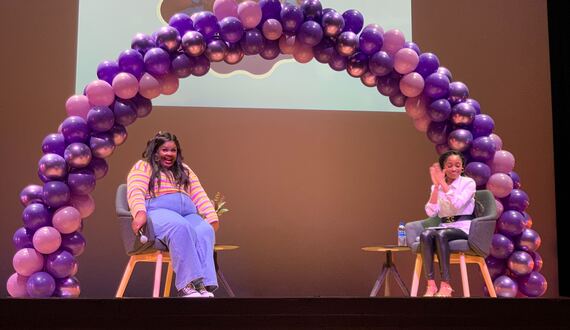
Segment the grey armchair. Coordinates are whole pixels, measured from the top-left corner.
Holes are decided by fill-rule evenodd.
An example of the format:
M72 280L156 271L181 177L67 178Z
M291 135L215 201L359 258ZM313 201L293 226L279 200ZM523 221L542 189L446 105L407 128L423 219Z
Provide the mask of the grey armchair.
M470 297L469 286L466 263L474 263L478 264L480 269L489 293L491 297L496 297L494 286L485 261L485 258L489 253L497 219L497 214L495 200L493 194L487 190L480 190L475 193L476 208L469 232L469 236L467 240L454 240L449 243L451 251L450 264L460 264L464 297ZM412 297L417 296L418 287L422 269L422 258L418 251L419 245L419 235L426 227L438 225L438 223L432 223L433 219L427 219L418 221L410 222L405 225L408 245L416 256L411 292Z

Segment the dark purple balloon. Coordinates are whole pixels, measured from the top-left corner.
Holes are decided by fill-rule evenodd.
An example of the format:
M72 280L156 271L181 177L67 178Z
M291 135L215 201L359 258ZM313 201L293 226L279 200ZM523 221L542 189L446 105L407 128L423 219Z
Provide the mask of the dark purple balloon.
M401 76L395 72L389 75L378 77L377 91L378 90L380 94L384 95L389 97L400 93L399 84Z
M87 115L87 123L90 129L94 132L104 132L108 130L113 127L115 119L114 118L113 112L109 107L103 106L93 106L89 111Z
M411 41L407 41L406 43L405 41L403 48L408 48L414 50L419 56L421 53L421 51L418 45L415 43Z
M530 203L529 197L523 190L517 189L513 189L509 195L504 199L503 203L507 210L514 210L522 213L527 209Z
M451 149L463 152L465 151L471 146L473 139L471 132L465 129L455 129L449 134L448 139L448 144Z
M46 135L42 142L42 151L44 154L51 153L57 154L63 156L66 145L64 136L60 133L54 133Z
M465 172L466 176L471 177L475 181L477 186L480 187L485 186L488 180L491 175L491 171L490 167L486 164L481 162L478 162L470 162L465 168Z
M369 70L373 73L378 76L383 76L387 75L392 72L394 63L392 59L389 54L383 51L380 51L375 53L370 57L369 62Z
M78 116L69 116L62 122L61 127L61 132L64 137L66 143L69 144L77 142L86 142L90 135L90 130L86 121L82 118Z
M72 194L77 195L85 195L91 193L95 188L96 182L96 178L93 171L87 168L88 169L84 169L74 170L68 175L67 184Z
M129 100L119 99L117 98L114 103L112 107L113 107L112 113L114 116L114 123L121 125L125 127L135 122L137 118L136 105L135 103ZM111 125L108 130L110 129L115 125Z
M55 280L51 275L46 272L36 272L29 277L26 285L26 289L31 298L46 298L52 296L55 290Z
M169 52L173 52L177 51L180 45L181 41L181 36L179 32L176 28L169 26L162 26L156 33L156 45L161 48Z
M68 234L62 234L61 248L71 252L74 256L78 256L82 254L85 250L86 242L82 234L78 231Z
M19 195L21 204L24 206L28 206L30 203L34 203L39 202L40 204L43 200L42 195L43 197L43 187L39 185L31 184L23 188Z
M111 84L114 78L121 70L117 62L113 61L106 60L98 64L97 71L97 77L101 80L103 80Z
M493 131L495 126L494 120L489 116L485 114L479 114L475 116L473 121L471 130L474 136L474 137L487 136L494 132ZM471 104L473 107L473 103L468 103ZM464 102L467 103L469 102Z
M497 223L497 227L500 233L508 237L514 237L521 234L525 227L524 224L524 216L520 212L513 210L505 210L501 215Z
M469 92L468 88L464 83L456 81L449 84L449 94L448 98L449 100L452 104L456 104L462 102L464 102L469 96Z
M438 99L432 102L427 109L427 113L430 118L433 122L442 122L446 121L449 117L452 111L450 103L447 99L441 98L443 99ZM425 93L425 88L424 91Z
M49 153L42 156L38 163L39 173L45 177L50 180L63 180L67 174L67 164L64 158L57 154Z
M51 218L52 216L47 207L47 206L41 203L31 203L23 210L22 215L22 219L25 227L33 232L42 227L51 225Z
M210 62L206 56L202 55L195 58L196 61L194 66L192 69L192 74L195 76L199 77L204 75L208 73L210 69Z
M522 212L524 219L523 221L525 228L531 228L533 223L532 217L526 212Z
M342 31L344 27L344 19L341 14L333 10L323 14L322 19L322 26L324 35L330 37L335 37L339 35Z
M480 136L482 137L475 138L471 147L470 154L473 160L484 162L487 162L493 159L496 151L496 146L493 140L486 136Z
M508 259L507 264L511 272L517 276L523 276L528 274L533 271L534 265L534 261L532 257L529 253L522 251L514 251Z
M192 19L185 13L176 13L169 19L169 23L168 24L173 27L178 31L180 36L183 36L186 32L194 30L194 27Z
M474 99L471 98L467 98L465 101L465 102L470 104L475 108L477 115L481 114L481 107L478 101Z
M446 144L447 142L448 135L450 131L450 125L446 122L440 122L432 121L428 126L426 133L429 140L435 144Z
M323 32L321 26L317 22L309 20L305 22L301 25L299 29L295 40L310 46L315 46L322 40L323 36Z
M43 190L43 197L45 204L53 209L56 209L60 207L68 204L71 196L69 187L65 183L58 181L51 181L46 183L45 184Z
M438 57L432 53L427 52L419 55L419 61L415 71L425 78L436 72L440 64Z
M152 109L152 102L148 99L144 97L139 94L138 94L133 98L130 100L134 102L136 114L137 114L137 118L143 118L147 116L151 113Z
M283 29L283 32L288 35L295 35L297 31L303 22L304 18L303 13L301 9L295 5L287 3L282 6L280 16Z
M87 166L92 158L92 154L90 148L86 144L82 143L71 143L66 149L64 153L64 157L67 163L70 167L77 168L82 168ZM45 186L44 191L45 193Z
M357 34L362 30L364 23L364 17L358 10L352 9L345 11L342 15L344 19L345 23L345 25L343 29L343 32L348 31L350 31L356 34Z
M118 58L118 64L121 70L121 71L133 74L137 79L140 79L144 73L144 62L143 55L138 51L133 49L129 49L122 52L121 53Z
M148 35L142 33L138 33L132 38L131 43L131 48L138 51L142 54L144 55L147 51L154 47L155 47L155 43L152 37Z
M300 6L300 8L304 15L306 21L307 20L319 21L322 15L322 5L320 1L318 0L303 0L303 1Z
M355 77L360 77L368 71L368 55L361 53L357 53L350 57L347 62L347 71L350 76Z
M264 41L264 45L263 50L260 54L261 57L267 60L272 60L278 57L280 54L279 42L276 40L271 40L265 39Z
M543 266L543 260L541 256L538 252L534 251L530 251L529 253L533 258L535 267L534 265L534 267L533 271L540 272Z
M98 180L104 177L107 173L109 168L107 163L105 159L100 158L96 157L93 157L90 163L88 168L94 173L96 180Z
M515 242L516 244L516 248L523 251L530 252L534 252L540 247L541 243L541 238L539 234L535 230L531 229L525 228L521 234L521 236L517 238Z
M260 53L263 49L264 43L262 33L256 28L252 29L246 30L240 42L241 47L245 55L255 55Z
M313 47L313 51L315 59L319 62L324 64L325 63L329 63L330 59L331 59L334 52L335 44L331 39L327 38L323 38L320 43Z
M348 58L340 54L335 50L334 49L332 55L328 64L329 64L330 68L336 71L343 71L345 70L347 66L347 62Z
M406 102L407 98L406 96L400 93L397 94L389 96L389 100L391 103L393 105L397 107L404 107Z
M216 17L212 12L208 11L202 11L194 16L194 28L203 35L206 39L210 38L220 31L220 27L218 21Z
M513 253L514 249L514 243L507 237L498 233L493 235L491 246L490 254L494 257L500 259L505 259L509 257Z
M116 124L109 132L110 133L111 133L113 137L113 141L115 145L115 146L119 146L125 142L128 136L127 132L124 126Z
M491 256L486 257L486 262L491 278L494 279L504 274L506 270L506 260L504 259L498 259Z
M443 143L445 144L439 144L435 145L435 149L438 155L440 155L450 150L450 149L447 143Z
M184 51L184 52L190 56L200 56L204 52L206 48L206 44L204 36L200 32L196 31L190 31L183 35L181 43L181 47Z
M447 98L449 93L449 88L450 82L447 76L441 73L433 73L427 76L425 80L425 84L423 94L433 99Z
M46 261L45 267L48 273L55 278L62 278L67 277L71 275L73 270L77 263L74 256L69 252L65 250L60 249L52 253L47 256Z
M192 68L195 61L193 57L190 57L183 53L179 53L173 58L171 62L171 69L173 74L180 78L185 78L191 75ZM139 117L137 113L138 118Z
M220 22L220 37L225 41L231 43L235 43L241 40L244 33L243 25L239 19L235 17L224 17Z
M513 188L515 189L519 189L522 187L521 182L520 176L514 171L510 171L512 172L507 173L511 178L513 182Z
M510 277L505 275L502 275L495 279L493 285L494 283L494 288L498 297L507 298L516 298L518 290L518 286L517 282Z
M523 277L518 280L519 291L525 295L529 297L538 297L543 295L546 291L548 286L546 280L543 275L538 272L534 271L529 274Z
M357 52L359 40L357 35L349 30L345 32L341 33L336 42L337 42L336 49L338 53L344 56L350 56Z
M32 240L34 231L24 227L20 227L20 228L16 230L12 238L12 241L14 246L16 250L19 250L25 248L33 248L33 242Z
M381 30L373 26L365 27L360 35L359 40L359 48L361 52L369 56L376 53L380 51L383 45L383 34Z
M235 43L237 44L230 44L228 51L224 59L225 62L231 65L233 65L239 63L243 58L245 54L244 53L239 43Z
M211 40L208 44L206 50L203 54L212 62L219 62L223 61L228 50L227 43L222 40Z
M450 71L450 70L445 67L440 66L437 70L436 72L439 73L441 73L447 76L450 81L453 81L453 77L451 72Z
M262 13L262 18L260 24L261 27L265 21L269 19L275 19L280 20L280 16L282 8L281 6L281 2L278 0L260 0L258 3L261 9Z
M170 56L165 50L161 48L156 47L147 51L144 57L145 70L151 74L156 75L163 75L169 72L170 64Z
M56 279L56 288L53 296L64 298L75 298L79 297L80 293L80 284L77 278L73 276L69 277L58 279Z
M453 106L450 118L452 122L456 125L468 126L472 123L476 115L475 108L471 105L465 102L461 102Z

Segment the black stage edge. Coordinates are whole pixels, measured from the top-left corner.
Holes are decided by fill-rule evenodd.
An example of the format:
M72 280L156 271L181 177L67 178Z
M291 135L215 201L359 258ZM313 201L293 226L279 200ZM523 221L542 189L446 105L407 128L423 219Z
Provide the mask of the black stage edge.
M125 329L130 328L147 329L294 329L490 329L570 329L570 298L551 299L429 298L213 298L168 298L80 299L0 299L0 329L45 329L49 328L66 329Z

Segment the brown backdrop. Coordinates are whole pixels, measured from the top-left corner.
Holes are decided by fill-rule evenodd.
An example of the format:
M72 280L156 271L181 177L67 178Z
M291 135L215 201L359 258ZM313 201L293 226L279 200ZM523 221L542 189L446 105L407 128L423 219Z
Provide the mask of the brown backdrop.
M368 113L356 112L175 108L155 107L151 116L130 126L128 141L109 159L110 172L98 185L93 195L97 204L96 212L85 221L84 233L88 242L86 251L79 259L82 297L113 297L127 259L123 251L114 215L114 193L118 184L124 182L130 166L139 157L146 140L158 130L171 130L181 138L185 159L196 172L209 194L220 191L226 195L230 212L223 216L217 242L241 245L239 250L220 254L220 264L238 296L367 296L381 266L384 255L363 252L359 249L368 244L395 243L397 222L422 218L429 182L427 167L436 157L433 147L424 134L417 132L404 113ZM505 148L515 155L523 187L532 200L529 211L542 238L543 273L550 283L546 296L558 296L553 161L546 2L533 0L473 1L461 0L413 1L413 39L425 51L434 52L457 79L468 84L471 95L482 104L483 112L493 117ZM0 233L0 263L1 295L6 296L5 281L13 271L11 260L15 252L11 240L14 231L22 225L18 194L26 184L39 183L36 174L43 136L55 131L65 116L64 102L74 91L77 15L77 1L1 1L0 23L5 34L1 55L3 75L0 89L2 94L1 167L2 176ZM149 266L136 271L127 295L150 296L152 270ZM411 282L413 256L399 253L396 261L407 285ZM481 295L482 282L476 268L470 268L473 295ZM458 271L454 266L453 275L459 290Z

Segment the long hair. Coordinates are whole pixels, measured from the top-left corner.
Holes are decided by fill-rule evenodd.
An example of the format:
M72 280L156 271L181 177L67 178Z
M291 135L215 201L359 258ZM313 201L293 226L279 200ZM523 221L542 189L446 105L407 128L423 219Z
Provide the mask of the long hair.
M190 183L188 170L183 165L183 159L182 152L179 141L175 135L168 132L163 132L161 131L148 141L146 148L142 155L142 158L151 165L152 170L148 188L151 196L155 197L155 193L154 189L156 183L158 186L158 190L160 190L161 176L161 172L163 172L172 178L178 188L184 187L185 191ZM168 141L174 142L177 148L177 157L172 167L168 169L162 167L159 160L158 153L161 146Z

